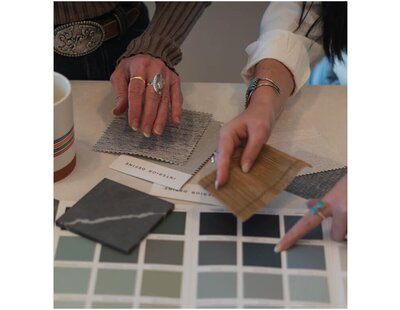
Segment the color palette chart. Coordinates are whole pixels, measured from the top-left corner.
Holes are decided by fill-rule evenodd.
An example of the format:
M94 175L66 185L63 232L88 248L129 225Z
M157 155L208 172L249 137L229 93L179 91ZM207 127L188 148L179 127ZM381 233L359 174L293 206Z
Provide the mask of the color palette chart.
M280 238L305 212L303 199L285 192L269 206L244 223L240 222L223 207L191 204L177 204L173 213L164 221L129 255L118 252L67 231L55 227L54 286L54 308L268 308L330 308L345 308L347 303L347 245L329 240L329 219L308 234L290 250L276 255L273 250ZM58 209L57 218L73 203L61 201Z

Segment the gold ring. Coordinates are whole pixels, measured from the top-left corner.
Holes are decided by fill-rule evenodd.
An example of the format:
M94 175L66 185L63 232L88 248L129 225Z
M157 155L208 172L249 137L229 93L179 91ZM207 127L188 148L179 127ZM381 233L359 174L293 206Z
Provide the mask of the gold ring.
M146 86L147 83L146 82L142 77L138 76L133 76L135 77L131 77L130 80L130 81L133 80L140 80L144 82Z

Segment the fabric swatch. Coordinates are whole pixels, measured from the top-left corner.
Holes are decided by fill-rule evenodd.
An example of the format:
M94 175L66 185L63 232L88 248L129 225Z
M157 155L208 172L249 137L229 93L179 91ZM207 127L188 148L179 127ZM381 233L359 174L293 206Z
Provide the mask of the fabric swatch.
M292 193L306 199L310 199L323 197L341 178L347 174L347 167L343 168L331 170L310 174L298 176L291 182L285 190L288 192Z
M206 163L210 158L216 149L218 140L219 131L221 127L221 123L215 120L211 120L207 128L194 149L188 161L181 165L174 165L169 163L156 161L151 159L148 161L173 169L189 174L193 175L199 171Z
M176 127L167 122L163 135L159 136L153 135L149 138L144 137L140 132L136 132L131 129L128 123L127 116L127 112L120 116L115 117L102 136L92 148L94 151L121 154L137 155L177 165L182 165L188 160L207 127L212 117L212 114L187 110L183 110L181 120L180 126Z
M135 248L144 237L163 219L173 210L174 206L172 203L165 201L108 179L104 179L99 183L56 221L57 226L67 229L82 236L93 240L120 251L128 253Z
M216 174L215 170L203 178L199 183L226 207L232 211L241 221L245 221L253 215L258 210L267 206L278 194L282 192L298 173L302 169L309 166L307 163L269 146L264 145L258 157L249 173L243 173L240 166L239 158L231 160L229 181L224 186L217 190L214 185Z

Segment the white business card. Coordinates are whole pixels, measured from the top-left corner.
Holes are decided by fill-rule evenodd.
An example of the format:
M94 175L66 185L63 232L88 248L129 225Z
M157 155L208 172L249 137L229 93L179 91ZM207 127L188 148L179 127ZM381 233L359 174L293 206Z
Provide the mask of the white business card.
M135 157L124 155L120 155L110 166L110 168L135 177L172 188L178 190L193 176L188 174L153 163Z
M207 191L199 185L195 184L187 184L179 190L166 186L161 186L155 183L150 190L150 194L155 196L193 202L205 204L221 206L222 204L216 199Z

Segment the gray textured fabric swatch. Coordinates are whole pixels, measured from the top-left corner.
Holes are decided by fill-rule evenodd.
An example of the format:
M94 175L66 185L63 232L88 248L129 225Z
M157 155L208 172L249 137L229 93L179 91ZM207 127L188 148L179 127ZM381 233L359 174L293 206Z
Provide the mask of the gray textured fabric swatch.
M343 168L324 171L316 173L309 174L301 176L297 176L288 186L285 190L289 192L304 198L307 199L319 198L323 196L338 182L340 178L347 174L347 167Z
M207 113L185 110L183 110L179 129L168 122L162 136L156 136L154 135L149 138L145 138L140 132L134 132L129 126L127 118L127 113L114 118L102 136L93 147L93 151L121 154L138 155L178 165L184 164L189 158L193 150L205 131L211 119L212 115Z
M150 159L149 161L157 164L163 166L182 172L193 175L199 171L211 157L217 146L218 136L221 125L221 123L215 120L211 120L207 128L194 149L188 161L181 165L174 165L169 163L156 161Z

